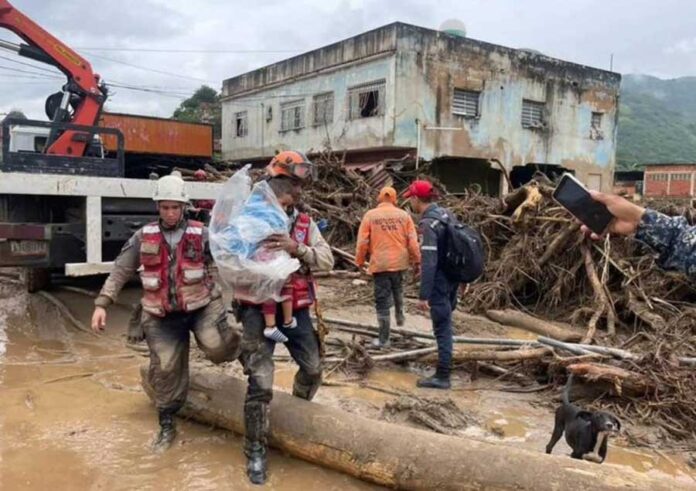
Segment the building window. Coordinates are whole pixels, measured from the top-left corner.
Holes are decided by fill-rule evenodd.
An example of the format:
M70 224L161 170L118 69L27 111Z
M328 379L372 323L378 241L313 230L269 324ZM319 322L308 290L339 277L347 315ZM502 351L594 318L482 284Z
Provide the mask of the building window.
M668 174L664 173L651 173L653 174L649 174L649 179L653 181L667 181L668 179Z
M691 179L691 174L689 173L676 173L671 175L671 180L674 181L690 181Z
M299 130L305 126L305 104L303 100L296 101L281 104L281 131Z
M333 91L329 93L321 94L314 96L313 105L313 125L317 126L331 124L333 120L334 96Z
M384 115L385 97L385 81L381 80L358 86L351 87L348 92L349 98L348 119L350 120L380 116Z
M535 129L542 129L546 126L544 118L545 103L525 99L522 106L521 123L524 128Z
M243 111L235 113L235 133L236 137L243 137L247 136L248 132L247 111Z
M603 140L604 136L602 128L603 113L599 112L592 112L591 121L590 138L594 140Z
M453 93L452 112L455 115L467 118L477 118L479 115L479 108L480 92L476 91L457 89L455 88Z

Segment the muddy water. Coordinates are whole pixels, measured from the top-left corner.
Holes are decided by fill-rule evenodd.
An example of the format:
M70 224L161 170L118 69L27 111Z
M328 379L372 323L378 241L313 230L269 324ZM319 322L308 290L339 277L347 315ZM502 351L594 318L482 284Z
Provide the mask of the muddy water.
M241 439L229 433L188 422L179 422L180 434L176 445L164 455L153 455L148 448L156 427L156 413L139 387L138 368L146 359L123 347L123 329L112 329L107 336L97 338L65 325L54 308L38 297L21 294L15 285L0 284L0 489L60 490L93 489L252 489L245 476ZM351 478L271 451L270 456L270 477L267 489L300 490L359 490L376 488ZM59 293L60 297L83 322L88 320L91 307L89 300L78 294ZM110 326L126 326L127 312L116 307L110 310Z
M345 409L363 413L373 417L379 417L381 406L395 397L378 389L433 398L450 397L459 407L479 421L461 432L463 436L499 444L516 446L543 453L553 428L553 408L546 408L535 395L506 393L486 390L489 381L472 382L455 377L452 391L445 395L438 391L413 388L420 375L409 370L387 369L372 371L365 381L370 387L356 385L352 387L324 387L319 395L319 400L328 403L338 400ZM606 462L628 467L638 472L645 473L655 477L668 476L686 484L693 485L696 481L696 472L690 468L683 455L646 449L632 449L624 447L625 442L611 442ZM554 449L554 454L569 455L571 450L562 438ZM356 406L356 401L364 401L363 407Z

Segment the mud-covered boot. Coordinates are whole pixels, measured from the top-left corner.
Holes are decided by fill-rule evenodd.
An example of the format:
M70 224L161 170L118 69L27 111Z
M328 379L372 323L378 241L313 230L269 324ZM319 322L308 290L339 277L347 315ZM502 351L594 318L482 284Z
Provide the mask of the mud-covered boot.
M267 441L268 419L268 404L260 402L250 402L245 405L244 413L245 419L245 439L244 448L247 459L247 464L246 469L249 480L254 484L260 485L265 483L267 478Z
M395 319L397 327L403 327L405 323L404 307L403 302L403 298L400 299L396 298L395 301Z
M176 428L173 413L169 411L159 411L159 419L160 429L153 444L153 451L158 452L163 452L170 448L176 436Z
M417 381L417 387L422 388L431 388L447 390L451 388L450 376L449 371L443 370L438 368L433 376L422 378Z
M390 317L378 317L379 333L379 337L372 342L373 346L379 349L390 348Z
M405 316L403 310L404 309L397 309L395 313L395 315L396 325L399 327L403 327L405 324Z

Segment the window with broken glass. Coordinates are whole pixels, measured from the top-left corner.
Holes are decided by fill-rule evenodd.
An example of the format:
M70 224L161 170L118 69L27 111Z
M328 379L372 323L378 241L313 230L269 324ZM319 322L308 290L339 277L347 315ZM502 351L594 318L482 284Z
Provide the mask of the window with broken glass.
M314 96L313 107L313 125L317 126L331 124L333 121L334 95L332 91L327 93Z
M247 136L248 132L248 126L247 111L244 111L235 113L235 131L236 137L243 137Z
M545 103L536 101L528 100L523 100L521 119L522 127L532 129L541 129L546 127L544 115L545 109Z
M305 105L303 100L294 101L281 104L281 131L299 130L305 126Z
M591 121L590 138L596 140L603 140L604 136L602 128L603 113L599 112L592 112Z
M384 115L385 97L385 81L381 80L349 88L348 95L349 102L348 113L348 119L350 120L380 116Z
M476 91L457 89L455 87L453 95L452 113L457 116L461 116L467 118L477 118L479 115L479 108L480 92Z

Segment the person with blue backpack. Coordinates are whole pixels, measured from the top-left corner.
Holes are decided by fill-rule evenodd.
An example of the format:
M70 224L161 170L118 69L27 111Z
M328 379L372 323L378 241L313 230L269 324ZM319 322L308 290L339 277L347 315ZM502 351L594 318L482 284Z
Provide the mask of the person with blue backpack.
M423 388L451 389L450 379L453 345L452 314L457 304L457 295L460 284L473 282L482 274L485 256L480 235L474 230L458 222L454 214L436 203L437 192L430 181L416 180L409 187L404 196L409 199L412 210L420 216L419 227L421 262L419 309L425 313L430 313L438 350L438 361L435 374L418 380L417 386Z

